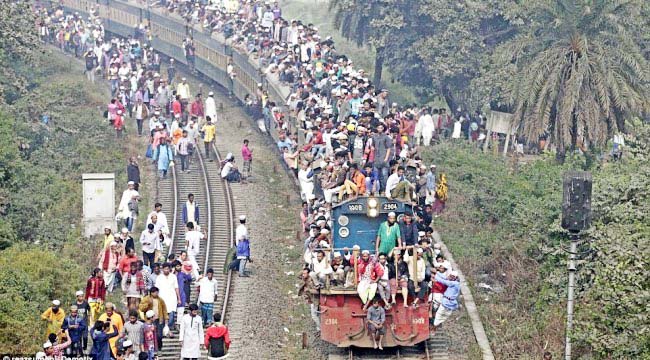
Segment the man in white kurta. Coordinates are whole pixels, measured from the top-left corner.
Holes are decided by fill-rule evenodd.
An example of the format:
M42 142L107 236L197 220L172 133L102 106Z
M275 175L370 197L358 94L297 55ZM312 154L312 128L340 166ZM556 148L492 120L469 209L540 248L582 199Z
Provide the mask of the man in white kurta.
M216 103L214 99L214 94L213 92L209 92L207 99L205 101L204 111L206 116L209 116L211 119L213 124L216 124L217 120L217 114Z
M183 315L180 324L179 340L181 345L181 358L185 360L192 359L199 359L201 355L199 350L204 339L203 323L201 318L198 314L198 306L192 303L189 307L190 313Z
M131 212L129 208L128 204L134 196L139 196L138 191L134 189L135 185L134 181L128 181L128 188L123 192L118 208L118 217L125 220L131 216Z
M161 274L157 276L155 285L159 290L159 296L165 303L169 317L169 323L170 327L173 327L178 303L180 302L180 295L178 285L178 280L176 275L171 273L171 269L169 263L164 263Z

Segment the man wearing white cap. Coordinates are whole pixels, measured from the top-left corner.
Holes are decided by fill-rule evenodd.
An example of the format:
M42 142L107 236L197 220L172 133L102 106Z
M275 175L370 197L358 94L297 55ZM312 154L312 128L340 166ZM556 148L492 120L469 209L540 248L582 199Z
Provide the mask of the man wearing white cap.
M50 334L58 334L62 327L65 317L65 311L60 308L61 302L56 299L52 301L52 306L42 313L41 318L42 320L46 321L46 328L45 335L46 339Z
M184 110L187 106L191 97L191 95L189 85L187 82L187 79L183 77L180 81L182 82L177 85L177 93L180 97L181 104L183 105Z
M208 96L205 101L205 107L204 105L205 112L205 116L210 116L210 117L215 124L217 121L217 114L216 103L214 98L214 94L211 90L208 94Z
M246 225L246 216L242 214L239 218L239 220L240 224L237 226L236 231L236 244L238 244L241 240L249 238L249 234Z
M392 251L395 246L402 247L400 228L396 222L396 212L390 212L387 217L387 221L381 223L380 227L379 227L375 244L375 254L383 253L390 257L392 256Z
M139 192L135 188L135 182L130 180L127 184L127 189L123 191L123 192L118 208L116 217L121 220L124 220L128 229L129 227L129 220L131 217L131 210L129 207L129 202L134 198L139 199Z
M434 326L432 334L433 335L443 322L444 323L458 307L457 299L460 293L460 283L458 277L458 273L455 271L451 271L446 278L442 273L436 273L435 280L447 286L442 298L442 304L436 312L434 322Z

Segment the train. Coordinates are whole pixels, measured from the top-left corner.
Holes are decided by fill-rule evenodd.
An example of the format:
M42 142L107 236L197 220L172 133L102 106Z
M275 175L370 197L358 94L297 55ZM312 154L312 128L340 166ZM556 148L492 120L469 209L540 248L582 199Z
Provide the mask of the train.
M184 38L192 37L196 48L195 71L226 88L242 103L250 94L254 94L261 88L267 91L271 100L279 104L284 104L290 93L290 89L265 73L245 54L230 46L220 34L207 34L199 26L193 27L177 17L172 17L150 8L115 0L60 0L60 4L67 10L88 18L91 9L98 11L106 31L124 37L132 36L136 27L143 23L148 24L152 33L151 45L159 52L184 64L188 64L181 47ZM355 245L373 252L377 229L388 213L393 211L400 217L410 205L383 197L358 197L338 204L332 208L333 220L332 243L334 251L340 251L346 247L351 248ZM320 290L321 339L338 347L351 347L370 348L374 346L366 330L363 304L354 288L327 287ZM401 296L397 296L397 304L386 313L386 334L383 347L412 346L429 340L429 312L427 306L414 307L404 307ZM237 76L232 80L227 74L228 63L233 66Z
M386 220L388 213L395 212L398 222L407 210L412 210L409 205L397 200L379 196L361 196L340 203L332 207L332 250L341 252L345 249L352 249L356 244L360 251L367 250L374 254L377 231L381 223ZM340 347L373 348L373 343L366 329L366 314L363 310L363 305L355 287L326 287L320 290L320 319L322 340ZM414 346L429 339L429 311L427 306L421 306L415 309L411 306L405 307L401 296L396 296L397 304L386 312L386 335L383 341L383 347Z

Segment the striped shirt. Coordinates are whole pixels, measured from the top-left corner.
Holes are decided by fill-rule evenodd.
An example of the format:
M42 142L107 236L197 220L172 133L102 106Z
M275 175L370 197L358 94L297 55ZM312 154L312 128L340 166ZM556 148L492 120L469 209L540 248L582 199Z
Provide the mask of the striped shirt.
M124 324L123 333L127 335L129 340L133 343L135 349L139 350L140 346L143 342L143 326L144 324L140 321L136 321L136 323L132 323L129 321Z

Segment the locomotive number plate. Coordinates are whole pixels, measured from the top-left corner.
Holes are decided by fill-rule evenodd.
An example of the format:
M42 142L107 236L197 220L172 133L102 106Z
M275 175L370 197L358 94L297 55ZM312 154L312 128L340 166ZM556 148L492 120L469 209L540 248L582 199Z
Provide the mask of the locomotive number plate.
M386 203L382 204L382 210L385 211L394 211L398 209L398 204L396 203Z
M364 207L363 204L349 204L348 207L348 211L353 212L362 212L364 211Z
M325 319L325 325L337 325L338 323L338 319L334 318L327 318L329 319Z

